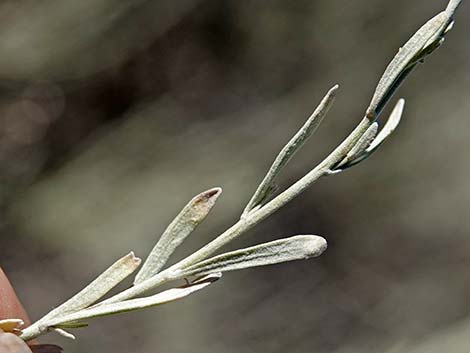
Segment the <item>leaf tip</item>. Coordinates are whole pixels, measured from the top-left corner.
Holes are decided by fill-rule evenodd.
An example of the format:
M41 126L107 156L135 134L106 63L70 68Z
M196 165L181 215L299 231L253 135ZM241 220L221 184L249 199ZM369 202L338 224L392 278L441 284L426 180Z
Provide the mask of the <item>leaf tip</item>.
M191 203L194 205L203 204L209 205L209 207L212 207L215 202L221 194L222 192L222 188L218 187L214 187L201 193L194 197Z
M325 97L325 99L329 100L334 99L339 88L340 87L339 84L335 84L327 93Z
M77 338L74 335L67 331L63 329L59 328L52 328L52 332L53 331L62 336L69 339L74 340Z
M136 267L138 267L140 264L142 260L138 257L136 257L134 251L131 251L127 256L131 263Z
M405 99L404 98L400 98L397 103L397 105L401 105L399 106L404 107L405 103Z
M192 285L202 283L212 283L218 281L222 276L222 272L214 272L197 279L190 284Z
M327 248L327 241L322 237L314 235L308 235L306 236L305 237L304 248L305 252L305 256L306 260L307 258L316 257L322 254Z
M218 198L222 192L222 188L220 187L215 187L203 192L199 195L202 198L209 199Z
M404 108L405 104L405 100L406 99L400 98L393 109L391 116L398 120L398 121L400 120L403 113Z
M192 199L190 203L193 214L193 220L196 225L204 219L215 204L215 203L222 192L222 188L218 187L214 187L199 194Z

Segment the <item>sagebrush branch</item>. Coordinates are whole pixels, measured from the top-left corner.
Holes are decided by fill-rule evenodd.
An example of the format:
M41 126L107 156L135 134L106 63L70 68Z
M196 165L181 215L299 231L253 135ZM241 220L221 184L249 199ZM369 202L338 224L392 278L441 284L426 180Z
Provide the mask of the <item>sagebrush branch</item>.
M274 161L242 213L239 221L203 247L170 267L163 269L173 252L207 216L222 192L221 188L213 188L194 197L183 209L170 224L160 238L135 278L133 286L105 300L100 301L111 289L135 271L141 262L131 253L119 260L83 290L30 326L21 331L22 322L9 320L0 322L0 329L10 328L25 340L53 331L70 338L75 337L65 330L85 326L91 318L145 308L177 300L206 287L217 280L224 272L319 256L326 248L326 240L316 235L299 235L213 256L220 248L243 234L292 200L320 178L336 174L363 161L376 151L398 126L403 112L404 100L399 100L381 130L377 119L400 85L416 66L442 44L444 37L452 27L454 12L462 1L450 0L446 9L424 24L399 50L387 67L379 81L363 118L352 132L321 162L296 182L277 195L273 197L276 178L289 161L318 127L332 105L338 89L338 84L332 87L306 122L284 147ZM141 297L147 292L165 283L185 278L187 285L170 289L147 297Z

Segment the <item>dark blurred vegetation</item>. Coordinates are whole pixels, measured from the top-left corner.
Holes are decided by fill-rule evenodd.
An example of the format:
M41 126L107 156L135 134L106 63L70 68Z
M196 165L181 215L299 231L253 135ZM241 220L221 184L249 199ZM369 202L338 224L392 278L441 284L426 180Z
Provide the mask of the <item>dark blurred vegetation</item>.
M222 186L225 191L212 214L177 255L188 254L234 222L277 152L303 122L329 87L337 82L342 84L337 102L317 134L283 174L284 187L303 175L346 135L360 119L385 65L413 32L446 5L444 0L411 1L407 0L226 1L192 0L177 1L55 0L15 0L0 3L0 259L34 320L68 297L129 249L144 257L166 225L191 196L211 186ZM52 335L42 340L62 344L67 352L394 352L465 352L470 346L470 239L469 124L470 52L469 29L470 9L464 1L447 41L402 87L398 94L408 99L403 121L396 133L373 158L344 174L318 181L309 191L248 234L234 246L253 244L289 235L307 233L321 234L330 242L328 251L318 259L229 274L212 288L183 301L143 312L93 321L90 328L77 332L79 340L73 343Z

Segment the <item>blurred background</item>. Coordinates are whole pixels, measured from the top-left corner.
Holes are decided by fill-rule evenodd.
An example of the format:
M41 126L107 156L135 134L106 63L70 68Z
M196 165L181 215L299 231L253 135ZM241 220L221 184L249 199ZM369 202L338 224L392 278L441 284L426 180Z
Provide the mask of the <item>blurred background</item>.
M152 1L84 0L15 0L0 3L0 263L11 278L33 321L75 293L117 258L131 250L144 258L162 231L190 198L209 187L220 186L225 190L215 209L178 252L173 261L197 249L235 222L278 151L297 130L333 83L342 85L335 104L319 130L280 177L283 189L305 174L347 135L362 117L381 73L399 48L423 23L446 7L446 0L372 0L261 1L169 0ZM469 34L470 8L465 2L458 11L456 25L441 48L411 75L392 102L400 96L407 98L404 119L395 134L372 158L345 173L324 179L226 249L233 249L296 234L320 234L329 241L329 249L317 259L231 273L206 290L175 303L145 311L92 321L89 328L75 331L79 339L73 342L51 334L41 341L60 344L68 352L227 352L362 352L463 352L470 348L470 180L470 120L470 47Z

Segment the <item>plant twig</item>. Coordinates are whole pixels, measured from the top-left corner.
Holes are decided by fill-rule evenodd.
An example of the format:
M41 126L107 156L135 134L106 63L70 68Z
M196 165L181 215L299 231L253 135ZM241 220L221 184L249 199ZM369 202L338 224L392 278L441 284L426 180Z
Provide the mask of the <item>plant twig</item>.
M24 340L29 340L52 330L71 338L71 334L64 330L84 326L87 319L158 305L182 298L207 286L222 275L218 273L317 256L325 250L327 241L317 236L296 236L229 252L209 258L222 247L243 234L292 200L321 178L338 173L366 159L390 136L400 122L405 100L399 100L386 123L379 132L377 118L402 82L423 59L441 45L446 34L452 27L454 13L461 0L450 0L446 9L427 22L408 40L391 61L378 83L364 117L348 136L322 161L301 178L269 201L275 179L281 170L315 130L333 103L338 86L334 86L327 94L309 119L280 152L245 208L239 221L217 237L184 259L167 268L162 269L174 251L207 215L221 192L221 188L214 188L200 194L191 200L164 232L137 275L133 286L103 301L98 302L107 292L136 269L141 261L131 253L113 265L82 291L20 333L19 322L1 321L0 327L14 327ZM183 287L173 288L148 297L141 296L167 282L185 277L207 275Z

